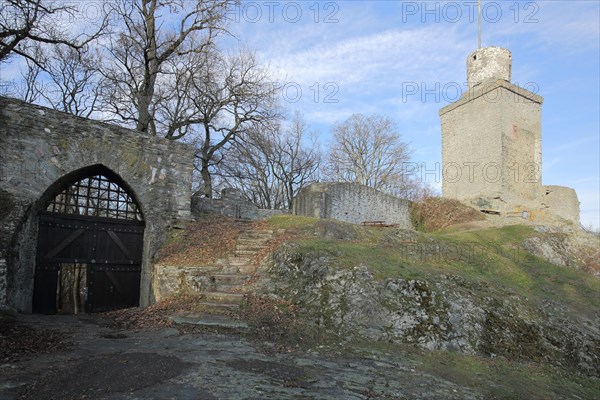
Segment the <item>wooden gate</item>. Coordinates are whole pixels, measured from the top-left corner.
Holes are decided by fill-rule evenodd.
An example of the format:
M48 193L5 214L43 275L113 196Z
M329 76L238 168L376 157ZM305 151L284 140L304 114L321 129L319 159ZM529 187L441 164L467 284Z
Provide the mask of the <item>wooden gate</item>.
M86 279L84 292L86 295L85 312L99 312L139 305L139 295L144 227L142 222L114 220L106 220L90 217L86 219L42 213L39 220L39 227L33 308L35 312L50 314L56 313L61 293L59 282L59 276L69 264L84 264Z
M33 303L33 311L44 314L90 312L100 312L139 305L141 267L142 259L144 224L137 207L122 189L102 176L86 178L64 189L39 216L39 222ZM90 196L98 187L103 191L102 195ZM79 199L76 193L85 193Z

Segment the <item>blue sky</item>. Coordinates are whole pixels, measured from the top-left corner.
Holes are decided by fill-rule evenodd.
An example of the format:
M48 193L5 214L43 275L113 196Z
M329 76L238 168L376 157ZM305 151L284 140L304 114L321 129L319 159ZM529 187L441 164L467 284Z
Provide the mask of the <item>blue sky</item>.
M438 110L459 97L458 88L466 88L466 56L477 48L477 0L443 1L375 1L371 0L323 1L242 0L241 5L229 12L230 28L235 37L225 39L223 44L232 49L242 46L255 50L261 60L272 71L274 82L281 84L281 100L290 112L301 111L309 126L318 132L322 147L327 148L331 126L354 113L382 114L395 120L404 139L411 143L413 161L432 169L441 164L441 134ZM482 45L507 47L513 54L512 81L543 96L543 183L576 188L581 204L581 222L600 228L600 0L483 1ZM8 80L18 76L23 63L16 61L2 65L2 78ZM92 18L99 2L88 0L77 3ZM441 187L439 176L428 175L428 183L437 188Z
M428 170L441 162L441 135L438 110L458 97L457 89L466 83L466 56L477 48L476 1L247 1L229 13L230 27L240 44L255 50L280 82L289 82L281 91L282 101L291 110L301 110L310 127L318 131L321 143L326 147L332 124L358 112L383 114L395 120L404 139L412 144L414 162L426 163ZM509 48L513 55L512 81L544 97L542 114L543 166L543 183L573 187L577 190L581 206L581 223L600 227L600 128L599 124L600 94L600 1L489 1L483 0L482 46L499 46ZM439 188L439 183L431 175L428 182Z

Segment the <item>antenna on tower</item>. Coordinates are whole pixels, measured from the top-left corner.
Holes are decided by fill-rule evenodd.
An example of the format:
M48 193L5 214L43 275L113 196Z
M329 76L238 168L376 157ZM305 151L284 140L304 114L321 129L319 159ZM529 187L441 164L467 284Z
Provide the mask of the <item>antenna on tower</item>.
M481 48L481 0L478 0L478 49Z

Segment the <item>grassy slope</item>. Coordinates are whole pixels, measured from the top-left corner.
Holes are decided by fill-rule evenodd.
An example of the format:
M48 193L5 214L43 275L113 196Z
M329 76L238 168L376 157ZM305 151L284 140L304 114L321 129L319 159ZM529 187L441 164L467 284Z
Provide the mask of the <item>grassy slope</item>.
M304 217L280 216L270 219L270 225L297 232L296 242L304 253L331 254L337 267L349 268L359 265L367 265L377 279L398 278L434 281L441 274L458 275L465 279L476 283L485 282L494 287L500 287L535 301L559 300L578 312L591 318L600 308L600 281L587 273L553 264L528 253L520 246L525 238L535 236L544 236L530 227L518 225L474 231L450 231L402 236L389 229L363 227L340 223L334 223L356 236L353 240L322 239L318 234L318 220Z
M475 283L485 282L491 286L526 297L534 304L546 300L560 301L574 311L591 318L600 310L600 281L587 273L573 269L555 265L525 252L520 246L527 237L543 235L526 226L513 226L473 231L445 231L427 234L414 234L387 229L363 227L335 222L338 228L353 237L349 240L323 239L319 220L310 218L278 215L268 222L274 227L287 229L303 252L329 254L338 268L348 268L362 264L370 267L377 279L404 278L433 281L442 274L459 276ZM417 369L475 389L489 399L526 399L600 398L600 382L596 379L577 376L561 369L497 358L493 359L443 351L423 352L402 346L383 343L354 344L353 351L401 356L411 361Z

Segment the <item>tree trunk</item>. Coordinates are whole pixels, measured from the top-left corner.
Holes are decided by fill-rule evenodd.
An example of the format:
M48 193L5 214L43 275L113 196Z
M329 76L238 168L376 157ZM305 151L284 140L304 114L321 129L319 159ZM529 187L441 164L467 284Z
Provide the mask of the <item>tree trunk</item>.
M212 177L209 170L209 165L208 160L202 159L202 163L201 174L204 184L204 193L206 198L212 198Z
M293 209L294 193L294 189L292 181L288 182L288 208L291 212Z
M137 106L138 112L138 120L135 128L140 132L154 134L150 129L153 116L150 111L150 107L154 96L156 79L160 65L157 52L156 34L156 16L155 16L157 5L156 0L144 0L142 4L143 13L146 30L145 35L148 41L147 47L144 50L144 58L145 66L144 77L138 95L138 102Z
M138 98L138 120L136 126L136 130L143 133L148 133L149 129L150 121L150 116L149 109L150 105L149 96L145 95L146 94L141 94Z

